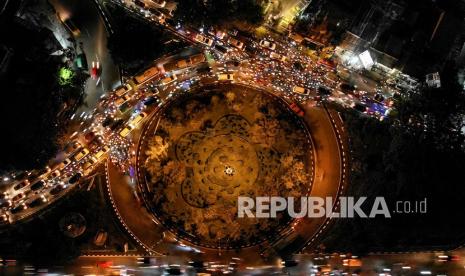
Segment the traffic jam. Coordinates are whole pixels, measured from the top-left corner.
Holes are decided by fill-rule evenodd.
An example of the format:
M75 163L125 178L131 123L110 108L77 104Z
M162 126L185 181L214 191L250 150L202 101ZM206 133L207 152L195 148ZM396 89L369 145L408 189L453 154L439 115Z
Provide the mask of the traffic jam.
M328 75L334 75L335 68L324 63L314 61L301 52L301 47L288 37L280 38L270 36L257 40L246 36L235 30L227 31L204 28L197 30L177 24L173 27L181 36L189 38L203 50L186 57L169 57L155 63L150 67L117 88L103 96L92 113L84 119L89 119L81 131L73 133L62 151L44 169L17 174L3 181L11 184L8 189L0 193L0 223L5 224L27 217L65 194L79 183L81 179L89 178L101 162L107 158L125 172L129 169L133 153L131 134L150 114L178 92L182 93L206 77L215 81L238 82L268 89L288 100L291 109L302 116L303 112L299 105L310 102L317 106L326 101L336 103L382 120L389 112L392 102L380 93L359 91L356 87ZM127 5L138 14L158 24L167 25L165 19L171 16L170 12L163 8L167 2L162 1L154 6L147 6L143 1L135 0L118 4ZM93 63L92 68L100 69L98 63Z

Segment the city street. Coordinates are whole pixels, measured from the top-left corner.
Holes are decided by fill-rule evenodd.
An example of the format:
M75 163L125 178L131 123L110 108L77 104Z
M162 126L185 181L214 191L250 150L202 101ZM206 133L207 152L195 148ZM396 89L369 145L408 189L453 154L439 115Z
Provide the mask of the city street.
M86 81L84 104L75 113L80 116L84 112L89 113L95 108L99 98L109 92L120 83L120 79L119 70L116 64L112 60L107 47L107 41L108 31L106 28L104 20L96 7L96 3L92 0L73 1L71 0L51 0L50 2L55 8L59 17L71 19L82 32L75 37L78 47L77 51L80 52L81 50L80 44L82 43L82 49L87 58L87 62L90 67L93 61L99 61L101 70L100 78L97 80L90 78Z
M242 269L255 268L259 270L268 265L276 265L298 252L304 254L298 268L307 271L313 269L316 262L314 256L319 240L331 227L333 220L328 217L295 219L276 239L237 249L207 247L182 239L166 228L149 210L144 187L146 176L140 174L140 166L146 160L139 160L139 152L143 150L142 145L148 143L146 131L158 128L157 113L170 102L194 91L216 85L233 84L246 90L252 89L279 97L281 104L299 116L311 138L311 149L307 149L310 156L312 171L308 196L333 199L332 212L339 212L338 198L343 195L348 187L350 154L348 134L339 113L329 107L335 104L343 108L353 108L364 115L383 121L389 115L391 90L379 92L377 81L370 79L353 69L348 80L337 76L337 68L313 59L304 53L304 49L285 35L269 34L259 39L230 34L221 37L206 30L195 30L187 26L175 26L153 21L144 9L136 8L133 1L114 1L136 15L169 30L192 45L179 51L152 61L149 66L134 76L121 76L107 49L107 37L111 29L99 6L100 2L91 0L51 0L61 20L71 19L81 32L73 35L81 50L87 55L87 63L98 62L101 70L98 78L89 78L86 83L84 104L78 109L73 117L75 124L67 144L46 169L37 170L11 181L5 189L5 199L2 214L6 219L2 228L32 218L79 187L79 183L94 177L98 167L105 165L107 199L121 227L132 241L139 245L144 255L154 257L149 263L153 269L150 275L161 275L165 264L185 264L191 260L207 260L225 265L240 257ZM369 276L393 270L429 271L432 262L438 258L437 253L401 254L386 255L383 251L363 258L363 265L345 268L349 272L361 269ZM130 269L136 275L143 274L139 256L115 256L109 253L109 256L82 256L72 265L55 271L79 274L97 274ZM435 272L461 276L463 264L449 262L435 266ZM343 269L346 256L335 255L320 257L326 261L322 266ZM283 8L282 17L289 18L295 15L297 6L306 4L302 1L289 1ZM298 275L289 269L289 275ZM10 269L21 269L20 265ZM464 255L461 250L457 254Z

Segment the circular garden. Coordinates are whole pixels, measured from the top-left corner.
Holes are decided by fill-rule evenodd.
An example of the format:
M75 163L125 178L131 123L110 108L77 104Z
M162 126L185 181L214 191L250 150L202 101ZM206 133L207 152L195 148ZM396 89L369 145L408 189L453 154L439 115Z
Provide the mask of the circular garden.
M237 248L252 246L267 240L278 238L293 220L284 213L279 213L277 218L238 218L237 201L240 196L253 197L268 196L297 197L309 195L313 178L312 158L313 154L311 138L302 120L294 114L282 100L271 94L237 85L214 86L214 89L193 91L166 104L145 129L138 154L138 166L139 184L148 208L159 221L179 237L199 245L208 247Z

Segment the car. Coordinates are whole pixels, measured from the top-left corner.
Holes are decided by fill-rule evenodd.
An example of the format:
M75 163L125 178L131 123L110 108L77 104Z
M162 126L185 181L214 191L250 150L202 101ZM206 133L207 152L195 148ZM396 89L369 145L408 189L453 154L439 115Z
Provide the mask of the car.
M92 172L93 168L93 165L97 162L93 159L89 159L88 161L83 164L81 168L84 175L88 175Z
M53 171L50 175L51 178L55 178L61 175L61 174L60 170L57 170Z
M215 33L215 37L221 40L225 38L226 34L224 31L219 31L219 30Z
M89 154L89 150L87 148L83 148L79 153L74 156L74 160L77 161L81 160L81 159Z
M174 15L174 9L161 8L162 12L170 17L173 17ZM175 25L175 21L170 18L168 19L167 20L170 25Z
M206 268L205 262L204 261L194 260L193 261L189 261L189 266L193 267L196 271L200 271Z
M143 264L147 265L151 264L154 259L151 257L138 257L137 259L137 263L139 264Z
M289 259L291 260L286 260L281 262L281 264L285 267L294 267L298 265L298 262L295 260Z
M26 202L27 207L32 208L37 207L48 201L44 195L42 195L32 200L27 203Z
M197 34L194 39L196 41L203 44L209 46L210 48L213 44L213 40L200 34Z
M94 132L92 131L88 131L90 132L87 132L84 136L85 141L88 143L92 141L96 136Z
M231 36L228 40L228 43L232 45L234 47L239 48L237 49L242 50L244 47L244 43L232 37Z
M438 255L437 257L438 262L448 262L453 261L453 262L461 260L459 259L461 258L457 255Z
M62 21L63 23L74 36L79 36L81 32L76 26L73 21L69 18Z
M48 166L46 166L46 167L39 171L39 175L42 176L51 172L51 168Z
M233 81L234 79L234 78L233 74L218 74L218 80L221 81Z
M143 119L144 118L148 115L147 114L143 112L141 112L141 113L137 115L134 119L130 121L128 125L132 128L135 128Z
M87 143L86 149L87 147L90 151L94 151L95 150L103 144L103 140L102 136L98 135L95 135L91 140L85 142Z
M182 275L182 273L180 265L169 265L170 266L166 267L165 272L167 275Z
M65 189L64 185L60 184L57 185L53 188L51 189L49 193L52 195L56 195Z
M79 180L82 176L82 174L81 173L77 173L75 174L69 178L68 183L70 184L74 184L79 181Z
M9 223L9 219L7 215L5 214L1 214L0 217L0 224L5 224Z
M295 103L291 103L290 106L291 110L293 110L297 115L302 117L303 116L305 115L304 111Z
M330 89L323 86L319 86L318 89L318 93L323 96L328 96L332 94L331 90Z
M22 179L28 176L28 172L26 171L21 171L23 172L13 174L13 179L17 180Z
M153 20L158 22L162 24L165 22L166 17L160 10L153 8L149 8L147 13L146 16L151 18Z
M263 47L271 50L275 50L276 48L276 44L270 41L264 39L260 41L259 45Z
M200 53L198 54L197 54L190 56L188 60L188 64L191 66L196 66L206 61L206 57L205 54L201 53Z
M352 258L350 259L344 259L343 262L343 266L348 267L361 267L362 265L362 261L359 259Z
M16 214L27 209L27 206L23 203L11 209L10 210L11 214Z
M379 102L383 102L385 98L384 97L382 94L378 93L376 95L375 93L374 100L375 100Z
M163 85L167 85L171 83L177 79L177 76L174 74L170 75L172 76L166 77L163 79L162 79L160 83Z
M121 131L120 130L119 135L124 138L125 137L129 135L131 133L132 129L131 127L126 127Z
M123 114L130 110L131 106L129 102L125 102L125 103L120 106L119 105L118 111L122 114Z
M104 145L98 152L93 155L93 159L94 157L97 161L98 160L106 153L110 150L110 147L106 145Z
M159 93L159 89L156 87L153 88L149 91L154 95L158 95Z
M166 1L164 0L150 0L151 2L156 4L157 5L161 7L165 7L166 5Z
M145 4L142 0L133 0L133 3L137 6L143 9L144 9L146 5Z
M72 161L68 158L67 158L59 164L56 168L57 170L61 170L68 166L68 165L72 163Z
M100 76L100 71L101 73L100 67L100 63L98 61L94 61L93 60L92 65L90 72L91 77L95 80L99 78Z
M31 185L30 190L32 191L36 191L42 189L44 187L45 187L46 182L44 180L40 180L35 183Z
M0 208L8 208L12 206L12 202L9 200L2 200L4 201L0 201Z
M303 94L308 95L310 93L310 89L298 86L294 86L292 92L293 90L293 93Z
M118 129L124 125L125 121L126 120L120 119L113 121L113 123L109 126L110 130L114 131Z
M351 105L351 107L358 111L363 113L367 111L367 107L364 104L360 103L355 103Z
M341 83L340 86L339 86L342 92L347 94L348 93L352 93L355 91L356 87L353 85L346 83Z
M236 29L230 29L229 31L228 29L228 34L232 35L233 36L237 36L238 32L238 30Z
M222 45L218 44L217 44L214 46L215 50L216 50L223 55L229 52L230 50L230 49Z
M103 128L104 127L105 128L110 126L113 122L114 121L113 118L109 117L108 117L106 118L105 118L101 124Z
M97 267L102 268L111 268L109 267L113 266L113 262L111 261L98 261L97 263Z
M65 150L67 154L70 154L74 152L82 147L82 144L81 143L77 141L74 141L72 142L68 145L67 145Z
M279 60L280 61L285 62L287 61L287 57L283 55L279 54L275 52L271 52L270 54L270 58L275 60Z
M16 191L17 191L29 185L30 184L28 180L25 180L17 184L12 188Z
M149 106L154 104L160 102L160 99L158 97L150 96L146 98L143 103L144 103L145 106Z
M119 99L116 99L114 103L116 107L119 107L131 99L130 98L128 95L122 95L124 96L117 98Z
M123 96L125 94L131 90L132 90L132 88L129 84L125 84L120 86L115 89L115 94L119 97Z

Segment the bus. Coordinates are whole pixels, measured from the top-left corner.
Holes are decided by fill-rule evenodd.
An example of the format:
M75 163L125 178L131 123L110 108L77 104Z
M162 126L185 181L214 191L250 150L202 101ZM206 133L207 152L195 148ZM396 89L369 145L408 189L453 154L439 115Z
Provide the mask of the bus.
M141 84L155 77L159 72L158 68L155 66L153 66L146 70L142 73L134 77L134 80L136 84Z

